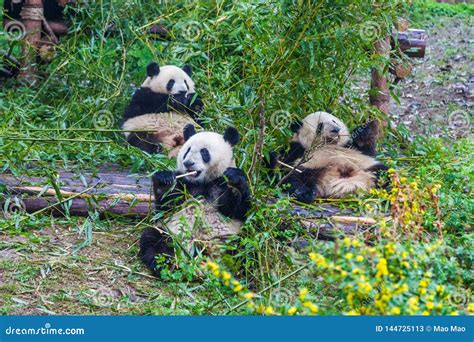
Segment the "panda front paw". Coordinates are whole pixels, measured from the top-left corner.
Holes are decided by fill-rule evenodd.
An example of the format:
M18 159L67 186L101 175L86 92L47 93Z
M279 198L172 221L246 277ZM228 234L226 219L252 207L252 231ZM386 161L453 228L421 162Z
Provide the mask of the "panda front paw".
M246 177L243 171L238 168L236 168L228 167L224 173L225 178L226 177L228 185L235 187L240 189L243 188L246 183Z
M299 187L292 192L292 195L299 201L305 203L312 203L316 196L315 191L307 187Z
M159 185L171 185L175 182L176 178L176 176L174 172L170 171L159 171L154 174L152 179L154 184Z

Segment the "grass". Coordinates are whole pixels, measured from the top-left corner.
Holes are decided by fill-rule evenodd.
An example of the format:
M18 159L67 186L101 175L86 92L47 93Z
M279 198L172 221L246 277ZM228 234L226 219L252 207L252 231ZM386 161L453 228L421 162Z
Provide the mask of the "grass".
M111 164L137 172L148 173L173 167L173 162L159 155L151 156L126 145L119 128L123 109L144 78L146 65L153 59L161 64L192 65L197 88L205 103L205 115L210 130L222 132L230 123L239 129L243 138L236 151L238 165L247 171L255 204L242 236L228 245L235 257L224 256L218 263L234 274L253 291L261 293L261 302L280 308L297 300L299 288L306 287L319 296L315 300L322 314L341 314L350 308L339 277L325 283L325 277L310 268L298 270L308 259L308 250L316 249L331 257L334 244L327 242L313 242L310 234L289 216L282 213L288 204L286 199L271 207L267 199L282 192L271 186L254 148L259 141L262 116L266 124L263 145L264 154L284 145L290 136L289 118L301 117L316 110L332 110L352 127L374 117L386 118L368 105L367 76L371 67L385 62L369 52L373 40L387 32L390 23L400 11L410 10L414 23L430 26L439 18L454 17L472 21L472 5L451 6L418 1L409 9L389 0L374 8L369 1L319 1L310 7L307 1L243 2L218 1L170 2L157 6L148 1L97 1L79 9L71 22L71 32L57 47L54 60L49 64L38 65L40 79L34 84L22 84L15 80L3 81L0 93L0 170L18 175L47 176L63 169L79 172L95 170L105 164ZM242 300L233 291L210 276L197 274L201 260L184 261L180 270L168 274L165 282L152 278L137 259L137 240L141 231L152 220L136 221L120 218L101 219L92 211L89 218L15 215L0 221L0 313L5 314L234 314L250 313L245 305L235 308ZM453 262L428 262L425 269L444 275L445 285L455 293L464 293L472 286L472 252L473 205L471 184L473 176L472 143L469 139L428 138L401 125L388 131L380 145L381 157L412 181L417 180L421 189L439 182L445 248L441 254ZM417 242L422 247L436 240L435 208L429 205L423 224L423 239ZM368 201L387 207L387 203L373 194L330 202L362 211ZM150 25L164 23L170 30L172 41L156 39L147 33ZM0 50L10 47L18 54L20 45L0 34ZM443 302L447 310L465 311L468 299L456 306L445 298ZM379 233L372 242L384 246L394 239ZM407 246L414 242L399 234L395 241ZM309 248L296 248L300 240L310 240ZM111 23L116 27L112 33L107 30Z

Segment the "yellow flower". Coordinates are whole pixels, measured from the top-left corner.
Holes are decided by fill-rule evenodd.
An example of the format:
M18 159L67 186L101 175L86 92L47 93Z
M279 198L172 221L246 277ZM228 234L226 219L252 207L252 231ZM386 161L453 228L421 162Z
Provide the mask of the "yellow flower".
M428 310L427 312L426 310L422 312L422 315L427 316L430 314Z
M347 315L351 315L351 316L355 315L359 315L359 313L355 310L351 310L351 311L344 313Z
M349 260L353 258L353 254L349 252L349 254L348 252L345 256L345 258Z
M395 250L394 245L393 243L389 243L385 246L385 250L386 249L388 254L394 254Z
M449 315L457 316L460 314L456 311L452 311L454 312L449 313Z
M395 169L394 168L390 168L386 171L389 173L395 173Z
M297 312L297 308L295 307L290 307L292 308L288 309L288 313L289 315L293 315Z
M390 273L388 273L387 265L387 261L385 258L381 258L377 264L376 269L377 267L377 272L376 277L379 278L386 276Z
M309 307L310 311L313 313L317 313L319 309L318 308L315 304L311 304Z
M352 271L353 274L361 274L361 269L359 268L354 268Z
M343 240L343 242L346 247L350 247L351 243L351 240L347 237L346 236Z
M360 255L359 254L356 258L357 263L358 262L362 262L364 259L364 257Z
M228 272L224 271L222 273L222 279L226 281L226 280L230 280L231 278L231 276Z
M299 299L302 301L304 301L306 296L308 293L309 292L307 288L302 288L299 293Z
M243 288L243 287L240 283L239 281L235 280L233 281L232 282L233 286L234 284L234 289L232 289L236 292L240 292Z
M270 306L268 306L265 310L265 314L269 315L273 315L274 313L274 311L272 307Z
M426 304L427 309L432 310L434 307L434 303L430 301L429 300Z
M390 311L391 314L394 315L398 315L402 312L401 311L399 307L393 307Z
M444 287L443 285L439 285L436 287L436 291L439 293L443 293L445 288Z
M347 272L343 270L342 272L341 270L341 275L342 277L346 277L348 273Z
M467 306L467 311L470 313L474 313L474 303L469 303Z
M214 271L219 270L219 266L215 263L211 261L208 261L206 264L208 268L212 271Z
M359 240L354 239L353 241L352 239L352 245L353 247L357 247L361 245L360 244Z
M255 297L255 294L251 292L247 292L249 293L246 293L242 296L246 299L249 300Z

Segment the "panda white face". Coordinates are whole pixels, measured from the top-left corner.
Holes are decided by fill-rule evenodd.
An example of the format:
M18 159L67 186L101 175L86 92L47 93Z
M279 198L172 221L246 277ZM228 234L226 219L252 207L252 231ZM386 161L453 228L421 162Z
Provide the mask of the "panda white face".
M141 86L145 88L149 88L156 93L172 95L178 95L186 97L195 93L195 85L190 76L191 72L190 68L186 66L183 69L179 67L172 65L159 66L155 63L151 63L147 68L147 72L148 76Z
M196 176L186 176L185 180L195 183L205 183L222 176L225 170L230 167L235 167L235 163L233 157L233 152L231 144L220 134L212 132L201 132L191 136L182 147L177 158L178 172L185 173L197 171Z
M349 142L350 138L348 128L343 122L333 115L326 112L315 112L304 118L301 126L294 136L293 141L298 141L306 149L310 148L315 142L322 142L328 144L335 144L341 146L343 146Z

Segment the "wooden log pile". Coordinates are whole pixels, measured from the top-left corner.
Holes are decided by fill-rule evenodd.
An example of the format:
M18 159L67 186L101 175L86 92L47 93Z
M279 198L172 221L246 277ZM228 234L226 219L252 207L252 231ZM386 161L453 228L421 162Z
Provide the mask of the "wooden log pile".
M131 174L124 170L120 170L109 167L96 173L75 173L67 171L60 171L54 182L50 178L42 177L16 177L11 174L0 174L0 184L5 190L0 191L0 211L5 216L11 215L17 211L24 211L31 214L51 214L57 216L67 215L80 216L88 216L94 212L99 212L102 217L119 216L142 218L153 214L153 201L150 177L143 174ZM370 230L373 225L377 223L372 217L358 217L350 210L341 210L338 206L327 204L320 204L312 206L303 206L292 203L294 218L315 237L322 239L332 239L335 235L346 234L350 235Z

